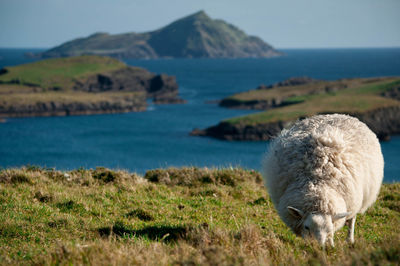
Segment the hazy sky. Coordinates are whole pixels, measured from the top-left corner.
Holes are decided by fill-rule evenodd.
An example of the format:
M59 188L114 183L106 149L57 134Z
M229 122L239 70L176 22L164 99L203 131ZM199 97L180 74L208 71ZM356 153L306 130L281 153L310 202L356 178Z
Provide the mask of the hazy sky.
M343 47L400 47L400 0L245 0L241 1L237 0L0 0L0 47L51 47L72 39L87 36L98 31L113 33L150 31L165 25L179 18L203 9L213 18L220 18L237 26L252 35L257 35L275 47L280 48L320 48Z

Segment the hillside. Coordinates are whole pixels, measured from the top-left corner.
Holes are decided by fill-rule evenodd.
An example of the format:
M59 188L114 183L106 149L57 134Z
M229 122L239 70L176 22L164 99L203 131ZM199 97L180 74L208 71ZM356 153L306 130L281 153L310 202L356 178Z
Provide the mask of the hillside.
M332 113L343 113L355 116L365 123L377 134L380 139L387 139L394 134L400 134L400 103L399 99L400 85L400 79L392 76L387 78L345 79L334 81L323 81L304 78L293 79L269 86L261 86L257 89L233 95L221 101L220 105L225 107L234 108L265 110L257 113L225 120L216 125L203 130L193 130L192 135L209 136L229 140L267 140L275 136L284 128L290 126L295 120L317 114Z
M133 173L97 168L93 170L79 169L66 172L35 167L24 168L0 170L0 265L28 264L51 265L215 265L276 265L281 264L344 265L395 265L399 263L400 245L400 187L399 183L383 185L377 202L364 214L357 217L354 246L346 242L346 227L335 234L336 247L325 250L294 235L279 218L261 181L260 173L241 169L172 168L164 170L149 170L143 178Z
M142 68L126 66L123 62L112 58L97 56L81 56L77 57L50 59L40 61L33 63L3 68L0 72L0 117L31 116L42 116L107 113L137 111L142 111L146 109L146 100L150 98L156 103L179 103L183 101L178 96L178 87L174 77L162 74L158 76Z
M173 22L170 24L155 31L143 33L128 33L112 35L105 33L97 33L85 38L81 38L70 41L37 55L44 58L53 57L63 57L87 54L106 55L121 58L203 58L237 58L252 57L265 58L282 55L271 46L259 38L254 36L249 36L244 32L238 28L221 20L215 20L210 18L204 11L201 11Z

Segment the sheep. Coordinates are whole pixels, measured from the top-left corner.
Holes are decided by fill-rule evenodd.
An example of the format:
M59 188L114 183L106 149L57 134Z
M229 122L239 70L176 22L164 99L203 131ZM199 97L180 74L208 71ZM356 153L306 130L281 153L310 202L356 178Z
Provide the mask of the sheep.
M284 222L295 234L303 237L315 239L324 247L327 240L330 246L334 246L334 233L347 223L349 228L347 241L354 244L354 230L356 217L358 213L362 214L375 202L382 183L384 162L379 142L375 134L363 123L356 118L346 115L336 114L319 115L296 122L290 129L282 131L280 135L270 143L268 151L263 160L263 178L272 201L279 215Z

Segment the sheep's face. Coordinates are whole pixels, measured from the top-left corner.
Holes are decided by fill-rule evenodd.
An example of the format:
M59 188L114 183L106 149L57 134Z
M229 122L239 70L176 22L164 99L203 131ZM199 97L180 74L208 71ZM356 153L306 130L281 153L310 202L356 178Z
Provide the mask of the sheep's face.
M333 237L334 233L334 228L331 215L321 214L315 214L311 213L306 217L302 226L302 238L308 238L310 237L316 239L321 245L325 245L327 239L331 245L334 245Z
M312 213L305 215L303 211L289 206L288 209L289 213L296 218L303 221L301 225L301 236L304 238L312 238L317 240L320 245L324 246L327 240L331 246L334 246L334 238L333 238L335 230L334 223L337 219L341 219L346 217L351 214L347 212L334 215L325 214L317 213Z

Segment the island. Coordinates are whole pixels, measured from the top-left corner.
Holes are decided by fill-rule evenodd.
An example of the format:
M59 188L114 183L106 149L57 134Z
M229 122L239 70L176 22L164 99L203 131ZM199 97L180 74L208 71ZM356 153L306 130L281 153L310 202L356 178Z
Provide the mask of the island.
M56 57L62 57L84 55L105 55L120 58L139 58L143 59L158 58L245 58L249 57L262 58L266 58L283 55L282 54L260 38L255 36L249 36L242 30L222 20L216 19L211 19L203 10L175 21L166 26L154 31L142 33L136 33L132 32L120 34L96 33L84 38L80 38L69 41L39 54L28 54L31 56L35 56L43 58Z
M230 96L220 101L220 106L230 108L264 110L253 114L227 119L214 126L204 129L194 129L190 134L197 136L207 136L225 140L254 141L268 140L275 137L283 129L289 127L294 121L318 114L341 113L355 116L368 125L377 135L382 140L389 140L391 135L400 134L400 77L361 78L343 79L332 81L318 80L307 77L300 77L286 80L269 86L261 85L255 89Z
M147 100L152 99L155 104L168 103L181 103L185 102L178 95L178 87L175 77L162 74L154 74L142 68L129 66L114 58L93 55L64 58L48 59L32 63L10 67L6 67L0 70L0 121L7 117L46 116L56 116L144 111L147 105Z

